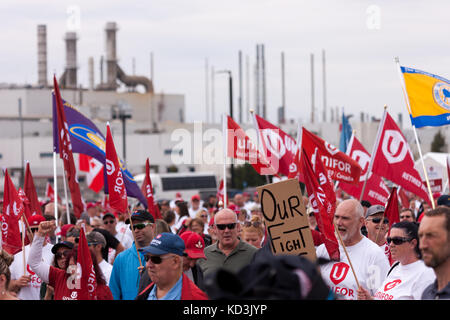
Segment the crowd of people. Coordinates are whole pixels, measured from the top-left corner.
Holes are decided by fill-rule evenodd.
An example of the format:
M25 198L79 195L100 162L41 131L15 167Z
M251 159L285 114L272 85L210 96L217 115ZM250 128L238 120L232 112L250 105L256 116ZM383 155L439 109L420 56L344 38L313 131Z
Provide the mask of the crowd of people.
M79 219L61 207L56 218L53 201L43 205L44 214L31 216L28 220L29 228L21 227L31 241L18 253L12 256L2 249L0 255L0 300L74 300L78 298L72 289L77 286L77 248L82 227L90 251L97 282L97 300L171 300L240 299L349 299L353 300L450 299L450 195L443 195L436 199L435 210L419 200L412 200L409 208L399 208L400 222L391 224L385 214L385 206L348 198L338 199L334 222L339 237L340 261L331 260L307 197L304 198L317 256L316 262L297 256L272 255L270 240L256 192L236 194L225 207L213 194L203 201L198 194L185 202L179 193L175 199L163 200L157 203L162 218L157 219L139 202L128 214L102 207L102 202L91 202Z

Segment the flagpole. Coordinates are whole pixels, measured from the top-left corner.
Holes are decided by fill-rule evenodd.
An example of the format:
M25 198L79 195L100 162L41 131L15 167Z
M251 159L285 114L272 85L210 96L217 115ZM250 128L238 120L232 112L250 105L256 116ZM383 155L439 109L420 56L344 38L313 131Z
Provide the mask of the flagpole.
M65 171L63 167L63 180L64 190L66 202L66 210L67 220L67 224L70 224L70 216L69 207L68 198L66 182Z
M430 199L432 206L433 209L435 209L435 205L429 180L422 154L420 144L414 123L413 123L411 119L411 125L412 125L415 138L419 153L422 165L425 178ZM409 103L409 99L406 93L406 88L400 66L398 57L396 57L395 60L396 63L402 89L407 109L411 117L412 113L411 108Z
M267 153L263 150L263 153L260 149L260 142L261 138L260 135L261 133L257 124L257 122L253 108L248 111L251 113L252 117L252 122L254 127L256 131L257 141L257 151L265 157L266 157ZM270 183L268 175L265 175L267 185L268 184Z
M223 181L224 193L223 202L224 200L223 206L224 210L227 206L227 176L226 167L227 157L228 143L227 118L225 113L223 113L222 115L222 119L223 139L223 155L224 159L223 166Z
M25 236L26 230L23 215L21 217L23 229L22 230L22 248L23 266L24 276L26 275L27 267L26 269L26 264L25 247Z
M387 105L385 105L384 108L384 112L381 120L379 126L375 142L372 150L371 157L368 169L366 173L366 175L361 193L359 201L361 201L363 197L368 179L368 178L373 166L373 162L375 153L378 148L381 136L382 130L386 117L387 109Z
M56 153L54 150L53 155L53 160L54 186L54 213L56 221L58 221L58 212L57 189L57 172L56 157ZM58 243L58 240L59 236L57 235L56 234L56 239Z

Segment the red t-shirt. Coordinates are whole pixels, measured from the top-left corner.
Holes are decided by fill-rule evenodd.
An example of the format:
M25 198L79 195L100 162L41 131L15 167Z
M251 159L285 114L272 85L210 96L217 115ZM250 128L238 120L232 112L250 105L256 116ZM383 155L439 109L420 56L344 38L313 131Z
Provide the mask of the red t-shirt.
M76 289L75 291L74 284L75 282L71 275L67 274L66 270L59 269L52 266L50 266L49 279L49 285L54 287L54 300L77 300L78 293ZM96 292L97 296L97 300L113 300L113 296L108 286L98 284Z

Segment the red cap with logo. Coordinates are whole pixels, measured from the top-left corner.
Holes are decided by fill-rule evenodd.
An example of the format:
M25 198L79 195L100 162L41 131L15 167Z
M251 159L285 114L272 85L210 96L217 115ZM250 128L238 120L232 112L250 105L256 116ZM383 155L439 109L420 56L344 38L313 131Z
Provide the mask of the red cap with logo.
M36 214L34 215L33 215L28 219L28 223L30 227L37 227L42 222L47 220L41 215L37 214Z
M185 251L188 256L193 259L203 258L206 259L204 252L205 245L202 237L196 233L191 231L184 231L180 236L183 240L185 244Z

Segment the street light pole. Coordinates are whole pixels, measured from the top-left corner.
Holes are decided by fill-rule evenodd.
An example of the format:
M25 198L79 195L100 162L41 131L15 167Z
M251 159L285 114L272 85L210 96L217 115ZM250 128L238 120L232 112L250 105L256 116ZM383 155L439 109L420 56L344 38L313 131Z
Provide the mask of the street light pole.
M20 129L21 149L21 168L20 185L23 186L25 173L24 168L24 135L23 126L22 107L22 100L20 97L18 100L18 108L20 123Z

